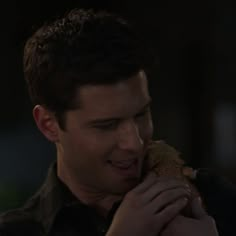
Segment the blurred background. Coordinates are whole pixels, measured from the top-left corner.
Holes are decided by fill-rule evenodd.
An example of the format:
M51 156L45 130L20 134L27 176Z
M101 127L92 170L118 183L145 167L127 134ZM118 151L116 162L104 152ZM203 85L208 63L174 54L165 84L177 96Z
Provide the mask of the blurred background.
M204 167L210 167L218 169L236 183L236 29L236 9L232 1L226 0L185 1L181 0L153 1L134 1L130 0L108 1L103 0L97 1L88 0L66 1L21 1L11 0L4 3L1 9L1 28L0 47L1 77L0 96L1 102L0 131L0 212L19 206L42 184L50 164L55 158L55 147L41 135L34 124L31 111L32 109L23 77L22 68L22 53L25 40L40 26L45 22L60 16L73 7L104 9L118 13L132 22L140 33L148 39L154 53L159 55L160 64L159 68L154 68L150 75L153 80L150 85L151 94L153 98L153 103L152 107L155 126L155 139L162 139L178 149L187 163L195 168Z

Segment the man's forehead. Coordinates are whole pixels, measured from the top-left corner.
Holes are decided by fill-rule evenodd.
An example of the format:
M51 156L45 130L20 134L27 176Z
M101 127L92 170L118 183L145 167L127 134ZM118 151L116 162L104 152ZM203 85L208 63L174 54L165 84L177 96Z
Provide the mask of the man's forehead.
M86 106L87 103L91 103L92 100L94 103L105 102L119 102L122 98L123 96L127 98L134 99L148 99L150 95L149 94L146 76L144 72L140 70L140 72L133 76L127 79L121 80L113 84L91 85L87 85L80 87L77 94L78 96L77 98L80 104L80 106Z
M129 78L129 79L121 81L118 83L110 85L88 85L84 86L79 90L78 95L79 107L78 111L81 116L89 118L99 118L104 119L112 117L122 117L131 116L141 111L144 107L149 105L151 99L149 94L146 77L145 77L140 73L135 76Z

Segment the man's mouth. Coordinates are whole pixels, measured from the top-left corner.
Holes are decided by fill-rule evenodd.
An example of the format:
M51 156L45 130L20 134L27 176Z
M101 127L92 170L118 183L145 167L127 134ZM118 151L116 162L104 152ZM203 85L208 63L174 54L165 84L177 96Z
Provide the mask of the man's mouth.
M125 176L133 176L133 177L137 175L138 173L138 161L137 159L133 159L131 160L124 160L118 161L108 160L108 162L114 170L115 171L120 175Z
M119 168L126 169L133 165L137 160L129 160L117 161L113 161L109 160L108 162L113 166Z

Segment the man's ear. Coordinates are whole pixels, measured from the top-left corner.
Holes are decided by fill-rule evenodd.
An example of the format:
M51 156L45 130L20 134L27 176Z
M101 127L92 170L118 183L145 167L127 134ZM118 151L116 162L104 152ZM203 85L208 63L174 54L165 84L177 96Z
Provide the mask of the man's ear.
M49 111L48 109L41 105L36 105L33 110L33 116L35 121L38 128L44 135L49 141L53 142L57 142L59 139L59 132L60 128L58 124L57 120L53 112Z

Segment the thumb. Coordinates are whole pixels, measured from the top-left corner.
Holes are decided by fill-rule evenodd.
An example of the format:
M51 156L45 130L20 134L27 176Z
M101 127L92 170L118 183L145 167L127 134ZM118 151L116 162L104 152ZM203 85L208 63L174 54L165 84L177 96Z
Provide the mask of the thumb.
M202 217L207 216L207 213L202 204L201 198L199 197L197 197L193 199L191 203L191 205L193 216L194 218L199 219L204 218Z

